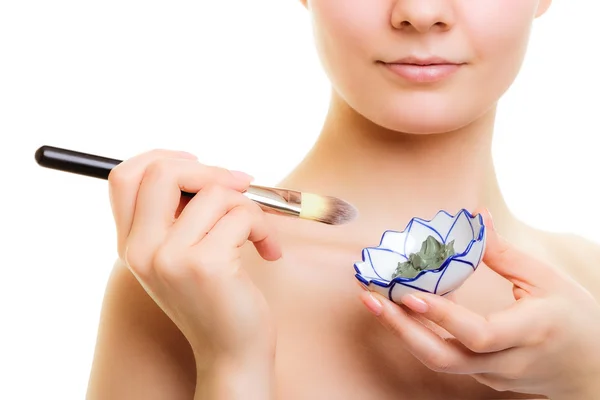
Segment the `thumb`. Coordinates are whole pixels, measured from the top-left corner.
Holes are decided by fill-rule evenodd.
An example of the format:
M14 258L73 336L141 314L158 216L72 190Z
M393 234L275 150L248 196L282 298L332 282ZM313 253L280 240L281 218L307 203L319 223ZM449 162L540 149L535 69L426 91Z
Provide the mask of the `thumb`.
M479 211L483 218L486 229L486 245L483 261L488 267L510 281L518 287L530 293L534 292L536 288L547 289L556 285L557 279L557 272L554 268L520 249L501 236L495 229L492 217L488 209L484 209Z

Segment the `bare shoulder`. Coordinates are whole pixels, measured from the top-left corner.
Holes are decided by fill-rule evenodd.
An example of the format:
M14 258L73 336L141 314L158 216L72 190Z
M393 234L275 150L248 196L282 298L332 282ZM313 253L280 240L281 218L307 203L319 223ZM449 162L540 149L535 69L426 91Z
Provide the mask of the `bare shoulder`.
M109 278L103 301L95 351L88 388L87 399L108 399L187 399L192 398L195 390L195 362L187 340L141 286L137 280L122 262L117 261Z
M558 267L562 269L570 275L593 294L596 298L600 300L600 244L592 240L576 234L566 233L544 233L544 241L550 255Z

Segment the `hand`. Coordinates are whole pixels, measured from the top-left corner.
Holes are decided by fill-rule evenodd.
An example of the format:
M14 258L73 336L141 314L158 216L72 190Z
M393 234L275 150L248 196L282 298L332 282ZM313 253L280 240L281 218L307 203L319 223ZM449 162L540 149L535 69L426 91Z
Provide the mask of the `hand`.
M147 292L185 335L196 355L201 355L204 360L213 356L220 359L249 361L255 353L267 354L274 349L274 335L266 303L261 293L253 284L241 265L240 247L250 240L265 260L277 260L281 255L280 247L259 206L241 194L249 185L251 179L248 175L200 164L191 154L159 150L142 154L122 163L112 170L109 177L111 200L117 231L119 254ZM181 190L198 194L188 201L181 199Z
M584 288L560 271L522 252L500 237L493 228L489 214L484 213L488 231L486 249L483 261L490 268L512 282L516 302L507 309L484 317L474 313L444 297L421 292L401 298L403 308L375 293L363 292L360 298L386 327L396 334L408 351L433 371L471 375L478 381L498 391L511 391L548 396L553 399L565 398L583 400L590 398L600 379L600 305ZM444 339L433 331L440 327L453 337ZM435 329L427 329L418 318L423 318Z

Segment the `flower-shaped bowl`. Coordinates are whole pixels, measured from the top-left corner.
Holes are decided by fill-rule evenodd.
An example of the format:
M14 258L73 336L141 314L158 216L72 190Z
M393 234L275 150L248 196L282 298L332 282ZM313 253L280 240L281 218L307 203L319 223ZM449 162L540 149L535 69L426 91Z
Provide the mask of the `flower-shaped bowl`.
M427 292L444 296L461 286L477 268L481 261L485 250L486 232L481 214L473 215L463 208L454 216L443 210L439 211L430 221L418 217L412 218L403 231L388 230L383 233L380 243L377 247L367 247L362 250L362 262L354 263L355 276L365 287L387 297L392 301L399 304L402 296L418 291ZM455 253L446 258L438 268L422 270L412 278L392 277L399 263L407 262L411 254L419 252L423 243L430 235L444 245L452 243Z

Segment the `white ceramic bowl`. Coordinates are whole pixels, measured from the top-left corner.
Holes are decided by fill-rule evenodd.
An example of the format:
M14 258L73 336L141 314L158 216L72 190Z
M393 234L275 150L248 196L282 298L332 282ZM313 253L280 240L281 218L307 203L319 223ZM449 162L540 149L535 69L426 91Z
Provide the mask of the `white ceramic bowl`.
M474 216L463 208L454 216L443 210L439 211L430 221L415 217L407 225L403 232L389 230L384 232L379 246L363 248L362 261L354 264L357 279L370 290L377 292L399 304L401 296L417 291L427 292L444 296L460 287L476 269L481 261L485 250L486 232L482 216L479 214ZM439 242L446 244L454 241L455 254L445 259L439 268L421 271L413 278L396 277L391 278L399 262L406 262L410 253L417 253L428 236L432 236Z

